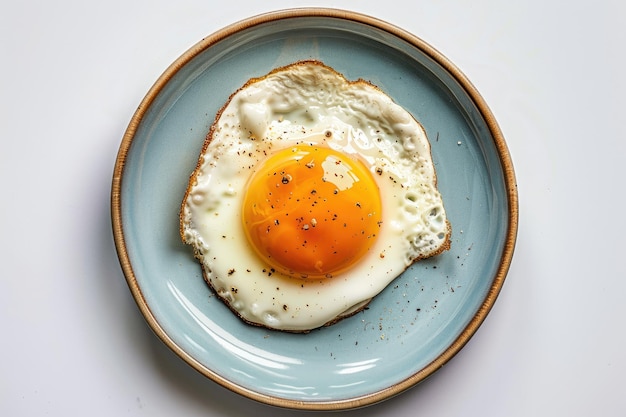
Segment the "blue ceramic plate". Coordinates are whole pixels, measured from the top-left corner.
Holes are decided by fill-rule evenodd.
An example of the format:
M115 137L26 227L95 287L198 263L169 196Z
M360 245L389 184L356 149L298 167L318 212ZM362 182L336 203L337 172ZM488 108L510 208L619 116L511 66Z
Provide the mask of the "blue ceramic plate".
M202 40L173 63L157 81L138 108L123 139L115 167L112 192L112 214L114 234L121 265L134 298L150 326L170 348L201 373L229 389L256 400L278 406L307 409L343 409L363 406L385 399L412 387L442 366L462 348L486 317L502 286L511 260L517 229L517 196L512 165L503 137L489 109L475 89L453 64L419 38L377 19L355 13L325 9L294 9L254 17L226 28ZM363 78L379 86L422 123L430 139L439 183L453 231L451 250L435 258L415 264L388 286L364 311L337 324L306 334L287 334L246 325L218 300L202 279L200 265L179 238L178 212L188 181L215 114L233 92L252 77L261 76L275 68L303 59L319 59L351 79Z

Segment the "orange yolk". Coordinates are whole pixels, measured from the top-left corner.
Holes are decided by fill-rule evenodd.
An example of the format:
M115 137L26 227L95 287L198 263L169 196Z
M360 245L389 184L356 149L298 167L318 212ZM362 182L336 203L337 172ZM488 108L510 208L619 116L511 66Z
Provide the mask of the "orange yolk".
M248 239L255 250L272 268L287 274L304 278L318 278L334 276L346 270L363 256L375 242L381 222L381 201L379 191L371 173L363 163L339 152L324 147L305 145L282 150L269 157L257 170L251 178L246 189L242 210L243 225Z

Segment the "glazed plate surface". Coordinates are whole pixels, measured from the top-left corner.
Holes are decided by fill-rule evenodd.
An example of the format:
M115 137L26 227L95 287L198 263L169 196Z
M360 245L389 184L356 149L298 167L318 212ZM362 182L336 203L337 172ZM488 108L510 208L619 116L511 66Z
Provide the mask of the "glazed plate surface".
M517 228L517 195L510 157L497 123L475 88L452 63L417 37L377 19L353 13L326 9L295 9L254 17L226 28L200 41L170 66L150 90L133 117L121 145L113 177L112 212L115 240L123 271L140 310L153 330L170 348L201 373L225 387L257 401L284 407L307 409L346 409L375 403L407 390L437 370L459 351L484 320L499 293L511 261ZM186 187L213 119L230 95L252 77L261 76L275 68L305 59L318 59L351 79L365 78L382 89L423 124L430 140L440 188L452 228L452 248L440 256L414 264L373 300L368 309L337 324L305 334L282 333L244 324L223 304L203 281L200 266L180 239L178 213Z

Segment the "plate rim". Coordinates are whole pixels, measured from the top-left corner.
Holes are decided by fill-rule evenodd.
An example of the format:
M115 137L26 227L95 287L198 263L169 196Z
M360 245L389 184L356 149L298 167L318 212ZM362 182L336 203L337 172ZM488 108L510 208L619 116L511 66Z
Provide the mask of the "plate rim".
M460 69L427 42L403 29L380 19L359 12L323 7L306 7L285 9L268 12L247 18L223 27L195 44L169 65L148 91L134 113L124 134L116 157L111 188L111 211L113 238L121 268L132 295L140 311L155 334L175 353L197 371L225 388L255 401L284 408L307 410L342 410L362 407L386 400L418 384L443 366L459 352L476 332L492 308L502 288L512 260L517 236L519 213L517 186L511 156L497 121L482 96ZM388 33L405 41L433 60L451 75L468 95L485 121L494 143L502 169L508 207L508 225L498 268L488 292L476 313L454 341L437 357L427 365L412 375L386 388L354 398L320 401L305 401L277 397L261 393L235 383L209 369L177 345L158 322L145 299L134 272L127 250L121 211L121 192L127 156L140 123L161 91L166 87L174 75L195 57L218 42L251 27L287 19L307 17L334 18L364 24Z

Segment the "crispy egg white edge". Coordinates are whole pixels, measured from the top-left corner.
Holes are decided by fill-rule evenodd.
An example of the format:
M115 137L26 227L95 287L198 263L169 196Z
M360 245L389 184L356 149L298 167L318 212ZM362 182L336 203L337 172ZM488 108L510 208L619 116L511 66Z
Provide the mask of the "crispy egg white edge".
M436 177L425 132L416 120L377 88L363 81L351 83L333 70L316 62L303 62L274 71L264 78L252 80L234 94L219 114L203 149L198 166L192 176L181 210L181 234L185 242L193 246L196 257L201 261L205 278L223 300L246 321L281 330L305 331L322 326L365 304L417 259L428 257L448 248L450 232L441 197L436 188ZM249 247L241 222L241 203L248 178L267 154L300 142L316 143L355 154L369 166L381 192L384 222L377 240L365 257L350 270L333 278L318 280L300 280L274 272ZM216 262L218 253L234 255L231 260ZM420 224L428 227L407 232L405 226ZM326 142L324 134L330 130L334 137Z

